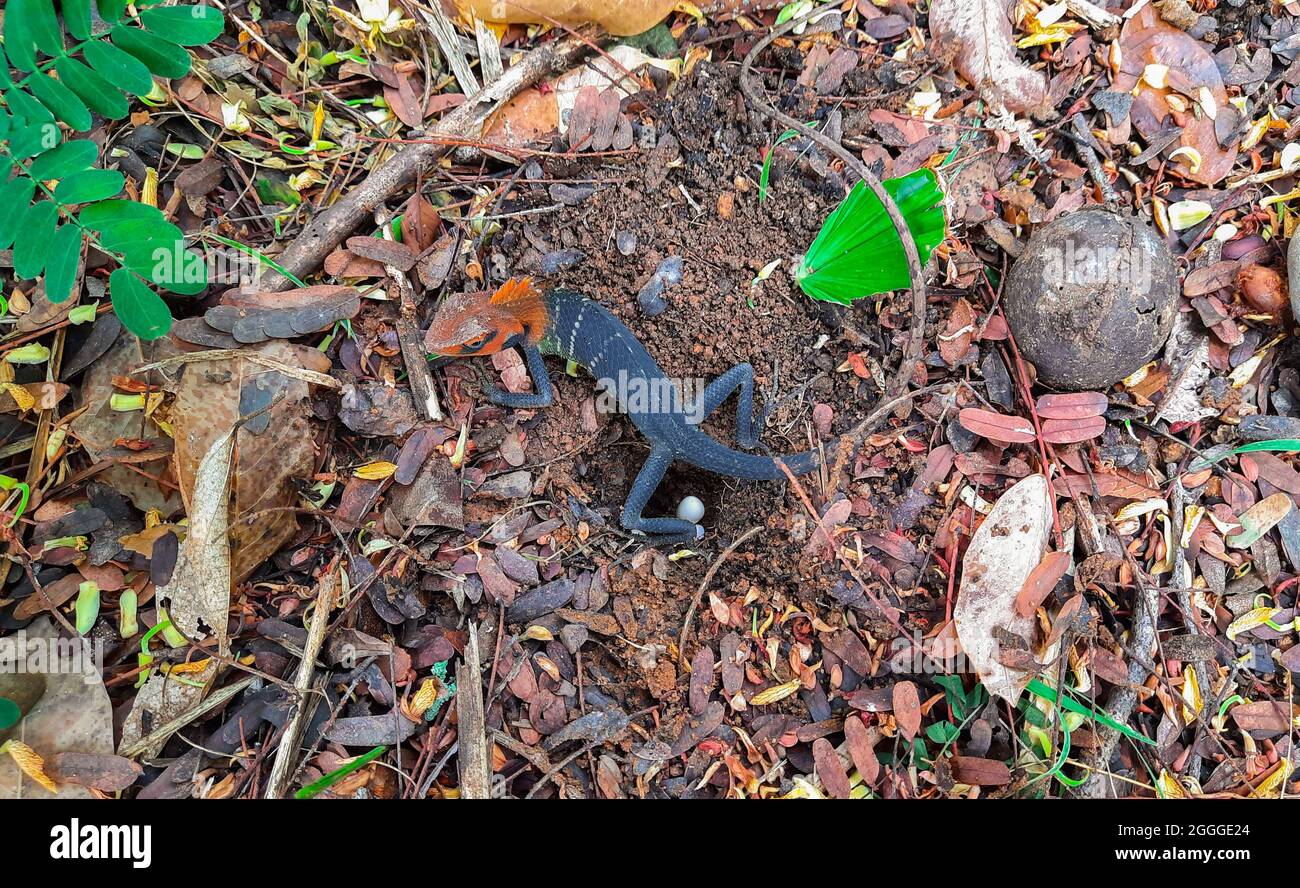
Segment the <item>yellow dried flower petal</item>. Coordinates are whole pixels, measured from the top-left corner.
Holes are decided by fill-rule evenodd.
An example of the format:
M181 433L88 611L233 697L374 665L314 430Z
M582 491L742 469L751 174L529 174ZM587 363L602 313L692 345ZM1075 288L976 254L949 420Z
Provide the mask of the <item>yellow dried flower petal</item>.
M355 476L364 480L381 480L390 477L395 473L397 466L393 463L381 460L357 468L354 472Z
M19 768L30 778L52 793L58 793L56 783L44 773L44 760L34 749L19 741L11 739L5 743L3 749L7 751Z
M1229 640L1235 640L1237 635L1263 625L1271 619L1277 611L1270 607L1259 607L1251 610L1231 622L1226 631L1226 635Z
M788 682L765 689L754 696L749 701L751 705L769 705L780 701L795 693L802 685L800 678Z

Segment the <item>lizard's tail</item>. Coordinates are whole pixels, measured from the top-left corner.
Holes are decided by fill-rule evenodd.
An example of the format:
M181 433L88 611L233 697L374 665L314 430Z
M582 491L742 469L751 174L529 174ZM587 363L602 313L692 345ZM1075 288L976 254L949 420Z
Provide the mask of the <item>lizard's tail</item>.
M689 453L679 453L679 458L707 471L749 480L783 480L787 477L774 458L731 449L701 433L701 440L692 442ZM822 448L780 457L781 462L795 475L802 475L812 471L821 465L823 453L829 458L839 444L837 439L823 443Z

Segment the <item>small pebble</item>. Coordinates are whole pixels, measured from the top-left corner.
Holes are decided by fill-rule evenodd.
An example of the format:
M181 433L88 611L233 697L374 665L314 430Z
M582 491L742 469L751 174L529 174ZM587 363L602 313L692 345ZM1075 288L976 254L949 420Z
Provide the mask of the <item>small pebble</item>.
M686 496L680 502L677 508L676 514L677 518L695 523L699 523L705 513L705 509L704 505L700 499L694 496Z
M624 256L630 256L635 252L638 244L638 239L636 233L631 231L620 231L616 237L616 246L620 254Z
M656 316L663 313L668 308L668 304L664 297L664 284L662 279L657 275L650 279L638 294L638 304L641 310L648 316Z

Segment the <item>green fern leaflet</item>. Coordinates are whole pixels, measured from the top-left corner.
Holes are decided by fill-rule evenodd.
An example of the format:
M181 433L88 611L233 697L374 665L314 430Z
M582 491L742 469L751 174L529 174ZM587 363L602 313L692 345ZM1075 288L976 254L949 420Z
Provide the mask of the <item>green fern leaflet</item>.
M7 0L0 57L0 160L11 168L0 185L0 250L12 247L15 277L30 280L44 276L45 293L52 303L67 300L76 285L84 240L88 240L122 266L110 276L110 294L121 323L144 340L166 335L172 320L168 308L149 283L180 295L196 295L208 285L202 259L184 249L184 234L156 208L120 197L126 182L121 172L96 168L100 149L91 139L66 138L65 130L84 133L93 128L95 115L112 120L125 118L131 110L128 95L145 96L154 90L154 79L183 77L192 68L188 47L209 43L222 33L225 18L214 7L199 5L159 7L158 0L136 0L137 15L127 18L127 0L60 0L57 11L54 0Z

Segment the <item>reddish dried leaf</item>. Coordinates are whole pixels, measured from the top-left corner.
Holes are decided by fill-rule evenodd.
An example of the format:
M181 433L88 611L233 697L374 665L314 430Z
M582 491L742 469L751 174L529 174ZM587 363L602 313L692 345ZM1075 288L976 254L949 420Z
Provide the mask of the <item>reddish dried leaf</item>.
M357 256L394 267L403 272L410 270L414 265L416 256L407 245L375 237L365 236L355 236L347 239L346 244L348 250Z
M914 683L910 681L902 681L894 685L892 697L894 715L901 733L907 741L913 740L919 731L921 723L920 701L918 691Z
M868 784L874 784L880 774L881 766L875 753L872 741L872 733L856 715L850 715L845 720L844 729L848 750L854 765Z
M1263 700L1251 703L1237 705L1230 710L1231 716L1242 731L1256 731L1272 735L1280 734L1289 730L1291 720L1300 709L1294 705L1280 701Z
M1063 444L1076 443L1098 437L1104 432L1106 425L1104 417L1094 416L1082 419L1060 419L1046 420L1042 423L1043 439L1051 444Z
M846 799L850 798L851 786L839 757L831 743L824 738L817 738L811 746L817 775L825 789L835 798Z
M1260 478L1277 488L1291 494L1300 494L1300 474L1288 464L1276 456L1266 452L1242 454L1241 461L1244 470L1249 466L1253 468L1256 477Z
M961 783L982 786L999 786L1011 782L1011 774L1007 765L1000 761L966 756L954 756L952 762L954 779Z
M1108 400L1105 394L1098 392L1078 392L1067 394L1049 394L1041 396L1036 402L1035 409L1040 419L1046 420L1051 419L1064 420L1081 419L1103 415L1108 406Z
M1192 147L1200 153L1201 163L1194 173L1190 157L1180 157L1175 168L1179 175L1207 185L1214 185L1231 171L1237 156L1236 141L1222 148L1216 134L1216 118L1204 113L1174 112L1167 99L1173 92L1197 100L1201 87L1208 90L1220 112L1226 112L1228 98L1215 60L1205 45L1162 18L1155 6L1147 4L1125 23L1119 41L1122 54L1121 69L1110 88L1119 92L1132 92L1149 64L1160 64L1168 67L1168 87L1157 89L1144 82L1133 102L1130 114L1134 127L1146 138L1153 139L1167 126L1177 124L1182 132L1176 146Z
M966 299L960 297L954 305L947 324L938 341L938 350L945 363L952 367L956 367L970 347L975 334L976 313Z
M1024 617L1031 617L1039 605L1045 600L1057 583L1064 575L1070 564L1071 558L1069 552L1048 552L1030 574L1020 591L1015 602L1016 612Z
M1029 443L1035 441L1036 437L1032 424L1026 419L1016 416L1008 416L977 408L965 408L959 412L959 421L962 426L972 433L995 441L1015 443Z

